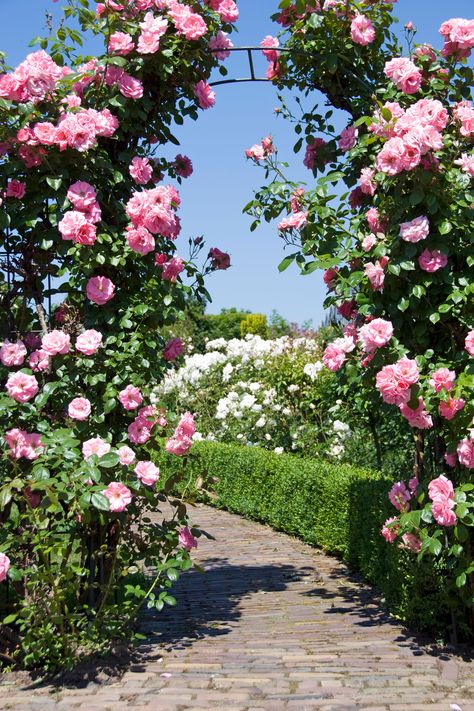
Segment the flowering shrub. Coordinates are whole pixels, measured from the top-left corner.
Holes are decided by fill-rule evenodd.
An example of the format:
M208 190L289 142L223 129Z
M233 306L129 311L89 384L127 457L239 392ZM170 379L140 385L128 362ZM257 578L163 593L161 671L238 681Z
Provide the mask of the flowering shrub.
M246 209L258 219L285 216L278 226L283 239L297 249L280 265L283 270L295 259L305 274L322 267L328 291L327 305L335 305L347 323L342 337L328 345L322 359L327 368L368 391L376 389L379 402L387 403L407 421L415 436L417 455L415 464L416 486L403 485L395 498L401 515L387 524L383 534L421 556L428 554L445 559L454 582L467 605L472 608L474 564L471 551L474 505L472 476L474 457L472 384L472 347L474 320L471 300L473 257L470 237L474 224L472 183L474 111L471 100L473 72L466 59L474 46L474 20L448 19L439 29L445 45L440 49L414 43L414 29L407 27L408 57L390 30L393 9L391 2L281 2L277 20L283 26L286 51L274 59L274 81L280 86L318 89L332 106L332 111L302 110L300 115L283 104L280 113L294 123L298 137L295 152L305 147L304 165L313 173L317 184L309 190L287 179L274 154L259 160L273 180ZM432 496L429 481L439 481L440 475L451 482L448 494ZM334 109L339 110L335 118L347 124L342 132L334 129ZM344 197L335 202L332 187L338 185Z
M193 173L190 159L180 155L170 163L160 157L159 145L174 140L170 127L215 101L206 80L219 61L213 47L230 47L226 34L238 13L233 0L196 3L175 0L103 1L90 8L87 0L70 0L64 15L106 42L103 55L85 60L75 53L82 36L64 23L16 68L0 75L0 223L2 246L9 255L1 269L9 271L0 295L4 317L2 322L0 424L3 441L0 492L0 574L5 646L1 660L48 669L70 663L79 655L107 647L114 635L129 634L130 623L143 603L158 610L176 602L167 589L191 565L189 551L197 544L182 505L175 503L172 518L149 518L167 498L168 491L153 460L159 437L168 436L166 449L180 457L190 449L195 428L190 413L174 418L150 403L151 381L158 381L183 348L179 342L165 342L159 331L180 316L190 292L203 299L203 278L194 261L202 247L201 240L190 241L190 257L177 255L174 242L180 231L180 194L169 178L179 181ZM213 247L204 271L229 267L229 257ZM193 289L184 286L179 276L182 271L195 278ZM52 315L45 306L49 298L57 305ZM155 572L151 580L144 573L151 566Z
M258 336L249 335L244 339L217 339L207 343L206 352L186 355L183 363L168 373L152 394L152 402L159 403L170 411L192 410L200 427L193 438L262 447L280 453L285 452L326 457L334 461L354 461L354 455L373 467L391 464L394 470L400 463L400 457L394 456L401 443L405 446L406 428L388 427L386 415L380 412L375 435L378 447L383 450L379 461L374 443L374 434L367 413L355 407L350 394L339 388L335 378L326 371L321 360L321 347L314 337L283 337L265 340Z

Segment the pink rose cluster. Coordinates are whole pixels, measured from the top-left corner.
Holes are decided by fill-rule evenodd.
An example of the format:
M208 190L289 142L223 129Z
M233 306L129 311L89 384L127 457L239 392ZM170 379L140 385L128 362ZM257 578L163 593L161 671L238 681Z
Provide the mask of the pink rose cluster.
M142 98L143 94L143 85L140 80L128 74L121 68L115 65L108 65L105 71L105 84L110 87L117 87L121 95L128 99L137 100Z
M175 239L180 233L180 222L175 213L181 202L179 194L172 185L166 186L160 186L147 190L135 191L126 205L126 212L135 228L143 228L152 234L159 234L170 239Z
M77 244L88 246L94 245L96 238L96 229L95 224L101 220L101 210L96 198L96 191L90 184L84 181L79 181L71 185L67 193L67 197L72 204L74 209L66 213L58 225L63 240L72 241Z
M84 152L96 146L98 137L112 137L120 124L115 116L107 109L99 111L92 109L82 109L74 113L66 113L62 114L56 126L50 122L38 122L31 128L20 129L17 136L18 140L28 146L36 146L40 144L44 146L58 146L61 151L71 148L80 152Z
M410 59L402 57L398 57L386 62L384 70L385 74L397 87L401 91L406 94L414 94L420 89L422 81L422 75L420 71Z
M168 12L175 26L177 34L183 36L188 40L195 40L199 39L205 35L207 31L207 26L203 18L189 7L178 2L172 2L168 4Z
M405 404L410 400L411 394L411 386L419 381L419 372L416 360L412 360L405 357L394 364L385 366L377 373L376 380L376 386L385 402L389 404L394 404L398 406Z
M295 212L288 217L281 220L278 226L278 230L283 232L288 231L294 229L298 230L302 228L307 224L308 211L299 211Z
M140 54L155 54L159 49L161 37L167 32L169 21L161 17L155 17L152 12L147 12L143 21L139 23L141 31L138 38L137 51Z
M469 20L461 18L454 18L444 22L438 30L444 39L444 46L441 51L443 57L453 57L460 59L470 56L471 50L474 46L474 20Z
M433 421L431 416L426 409L425 403L422 397L419 397L417 407L413 410L406 402L400 405L400 411L402 415L408 422L411 427L421 429L431 429L433 426Z
M37 433L30 433L17 428L8 430L5 434L5 441L10 449L9 454L16 459L25 458L29 460L36 460L45 449L41 442L41 435Z
M236 22L239 16L238 6L234 0L205 0L206 4L211 7L211 9L218 13L220 17L223 22L232 23Z
M455 507L454 494L454 488L452 483L446 476L442 475L431 481L428 487L428 495L432 502L432 514L437 523L444 527L450 527L455 525L457 521L457 517L453 509Z
M152 435L153 428L157 425L161 427L166 426L166 421L162 413L157 411L155 407L150 405L142 408L138 411L138 415L128 427L128 439L134 444L143 444L147 442ZM129 402L130 407L133 403L133 393ZM132 410L132 407L127 408Z
M271 136L267 136L262 140L261 144L255 144L248 149L245 150L246 157L251 159L258 163L258 162L267 158L275 152L275 147L272 140Z
M281 67L279 61L280 54L278 50L280 44L278 38L268 35L261 41L260 45L263 47L262 53L269 63L266 76L270 80L271 80L279 76L281 72Z
M389 112L391 118L387 121L378 110L374 115L374 120L369 129L377 135L388 139L377 156L376 162L378 170L392 176L402 172L412 170L422 163L426 167L437 167L436 159L432 157L432 153L440 150L443 146L442 132L448 123L449 117L448 112L439 100L421 99L409 107L406 111L396 102L387 102L383 108L385 112Z
M70 68L58 66L53 60L43 49L29 54L26 58L13 72L0 75L0 98L13 101L38 103L54 92L59 79L71 73Z
M452 112L455 120L460 123L459 131L462 136L467 138L474 134L474 108L471 102L467 101L463 101L454 105Z
M194 419L193 415L187 411L181 418L171 438L169 438L165 446L166 451L177 456L182 456L188 452L192 445L192 437L196 431Z

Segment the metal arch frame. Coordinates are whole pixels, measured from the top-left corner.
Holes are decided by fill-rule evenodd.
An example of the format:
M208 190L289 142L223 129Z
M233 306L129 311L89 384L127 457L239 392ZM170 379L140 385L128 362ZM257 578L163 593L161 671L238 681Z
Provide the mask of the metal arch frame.
M234 47L223 50L213 50L213 54L219 51L234 52L245 52L247 55L250 72L250 77L246 78L226 79L210 82L210 86L215 86L229 84L252 82L270 82L271 80L266 77L256 77L253 58L253 52L257 52L261 53L267 49L273 49L259 46L243 46L241 47ZM279 52L298 53L291 49L283 47L274 48Z

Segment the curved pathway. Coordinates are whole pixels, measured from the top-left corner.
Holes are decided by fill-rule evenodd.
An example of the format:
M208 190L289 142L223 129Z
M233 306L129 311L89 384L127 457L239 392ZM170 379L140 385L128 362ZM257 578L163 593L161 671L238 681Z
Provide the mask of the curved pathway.
M281 711L294 710L349 711L355 710L388 711L474 711L474 665L457 656L427 648L385 616L372 590L349 575L344 565L295 539L228 513L201 506L190 509L191 520L210 533L215 539L201 538L196 558L206 569L207 573L187 572L175 587L178 605L157 616L145 616L143 628L149 638L140 650L140 659L129 665L125 673L100 684L91 671L69 687L28 686L6 676L0 686L0 708L21 711L121 711L208 711L215 708L230 711Z

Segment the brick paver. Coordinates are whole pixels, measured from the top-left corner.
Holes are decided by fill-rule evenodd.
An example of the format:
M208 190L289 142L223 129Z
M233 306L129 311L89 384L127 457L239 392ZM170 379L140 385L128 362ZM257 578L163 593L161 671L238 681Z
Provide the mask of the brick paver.
M233 711L358 711L366 708L372 711L450 711L450 704L457 704L464 711L474 711L474 666L456 654L425 647L385 615L372 590L350 577L344 565L295 539L228 513L201 506L191 510L191 519L213 535L215 540L201 539L196 559L205 566L207 573L188 572L174 588L179 604L161 615L144 617L143 626L149 638L143 648L143 662L131 664L122 676L105 685L86 681L75 688L24 687L5 676L0 686L0 708L21 711L174 711L208 711L212 708Z

